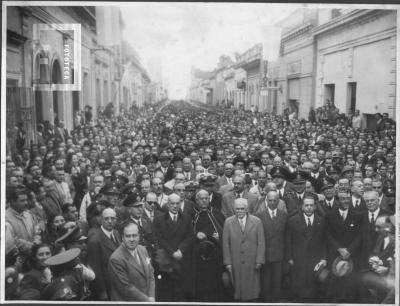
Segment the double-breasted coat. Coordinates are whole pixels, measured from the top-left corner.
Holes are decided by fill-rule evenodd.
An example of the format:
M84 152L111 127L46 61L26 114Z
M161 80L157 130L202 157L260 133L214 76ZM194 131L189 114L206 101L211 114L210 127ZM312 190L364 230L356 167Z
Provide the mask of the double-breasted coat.
M256 270L256 264L265 264L265 242L263 225L258 217L248 214L244 232L242 232L240 224L236 216L232 216L226 219L223 231L223 261L224 265L232 265L232 269L234 293L234 298L243 301L257 299L260 294L260 270Z

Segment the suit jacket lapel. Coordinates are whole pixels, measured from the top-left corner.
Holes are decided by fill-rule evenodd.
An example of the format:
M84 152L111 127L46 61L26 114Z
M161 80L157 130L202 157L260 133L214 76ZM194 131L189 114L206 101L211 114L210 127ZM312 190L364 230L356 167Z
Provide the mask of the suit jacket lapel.
M108 248L113 251L119 246L115 246L114 242L109 238L106 236L104 232L103 232L100 227L101 234L101 238L104 246ZM114 233L114 238L115 236L118 242L119 236L117 239L117 237Z
M128 260L135 269L144 276L145 276L145 272L142 266L142 264L137 262L137 261L130 252L125 246L122 246L122 247L124 250L126 258L128 258ZM139 252L137 252L139 259L140 261L140 257Z

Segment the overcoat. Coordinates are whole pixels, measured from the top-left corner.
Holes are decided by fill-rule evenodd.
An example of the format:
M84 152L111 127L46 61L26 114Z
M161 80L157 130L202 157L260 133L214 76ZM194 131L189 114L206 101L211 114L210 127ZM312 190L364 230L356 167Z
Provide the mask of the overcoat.
M224 265L232 265L233 282L234 292L234 298L243 301L257 299L260 293L260 270L256 270L256 264L265 264L265 242L263 225L258 217L248 214L244 232L242 232L237 216L232 216L226 219L223 231L223 261Z

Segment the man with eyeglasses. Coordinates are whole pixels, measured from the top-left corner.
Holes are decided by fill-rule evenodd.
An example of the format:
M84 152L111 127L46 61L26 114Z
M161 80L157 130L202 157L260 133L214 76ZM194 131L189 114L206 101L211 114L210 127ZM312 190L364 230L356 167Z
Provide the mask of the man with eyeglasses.
M154 192L150 192L145 196L144 211L143 218L145 218L149 219L151 223L153 223L155 219L166 212L166 209L161 208L157 201L157 196Z
M180 196L181 200L180 207L180 211L185 214L187 214L193 219L195 212L194 208L195 204L190 200L185 198L186 192L185 186L184 183L178 183L174 185L173 191Z

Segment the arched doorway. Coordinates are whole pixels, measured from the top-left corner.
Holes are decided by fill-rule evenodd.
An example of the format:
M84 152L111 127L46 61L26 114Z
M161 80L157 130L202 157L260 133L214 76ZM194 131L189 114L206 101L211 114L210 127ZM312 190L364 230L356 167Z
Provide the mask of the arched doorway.
M62 93L61 91L53 90L52 95L53 93L53 102L54 124L58 125L59 121L64 119L63 118L63 108ZM56 58L53 63L52 70L52 84L63 84L62 80L61 67L59 62Z

